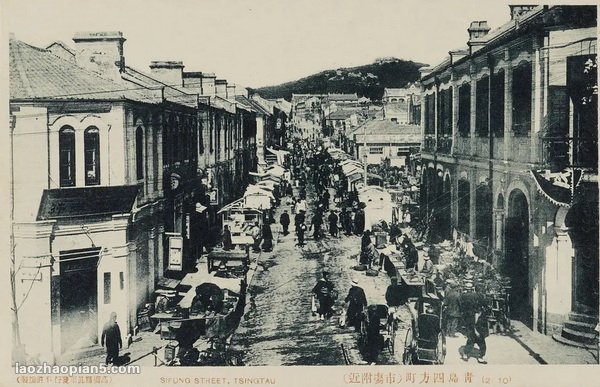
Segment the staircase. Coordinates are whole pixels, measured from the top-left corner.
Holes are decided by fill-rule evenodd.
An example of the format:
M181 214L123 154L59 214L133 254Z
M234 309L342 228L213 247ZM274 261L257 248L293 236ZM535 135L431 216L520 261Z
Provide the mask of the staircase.
M571 312L569 314L569 318L564 324L560 335L556 334L552 336L554 340L567 345L591 349L598 349L598 334L595 330L596 326L598 323L598 316L590 314Z

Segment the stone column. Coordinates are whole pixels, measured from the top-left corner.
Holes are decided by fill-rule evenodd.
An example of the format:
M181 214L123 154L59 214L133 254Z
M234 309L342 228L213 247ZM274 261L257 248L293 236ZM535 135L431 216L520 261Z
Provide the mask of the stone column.
M509 50L508 48L504 50L504 57L507 64L505 71L504 96L504 138L504 161L506 162L510 159L511 151L511 144L513 136L512 125L512 64L510 60Z
M454 155L455 145L457 141L458 133L457 127L458 115L459 110L458 107L459 94L458 94L456 78L454 73L451 74L452 98L452 120L451 124L452 130L452 139L451 154Z
M503 255L504 249L504 208L494 208L493 212L494 216L493 229L494 241L493 246L495 251L496 251ZM498 265L498 262L494 261L494 265Z
M150 230L148 236L148 273L148 294L151 295L153 294L157 280L157 256L155 247L156 241L156 228L152 227Z
M478 184L477 179L477 174L475 168L471 168L469 171L469 190L470 188L469 197L470 201L469 205L470 209L469 214L469 234L472 239L476 234L476 188ZM473 127L471 134L474 140L473 131Z
M157 148L158 164L158 170L156 174L156 177L158 181L158 187L157 196L162 198L164 196L163 189L163 162L164 164L163 155L163 146L167 146L162 142L163 136L163 118L160 114L159 120L156 124L155 130L157 131L157 145L156 150Z
M477 80L477 76L475 66L472 62L470 65L470 115L470 155L475 155L477 151L476 148L476 97L477 89L476 91Z
M153 160L154 156L153 145L153 135L155 128L156 124L152 122L152 116L148 114L148 124L146 129L145 138L145 163L146 167L145 184L149 200L153 200L155 196L154 187L154 169Z
M533 44L532 67L532 101L531 124L531 146L530 161L535 162L539 161L539 155L540 151L539 147L542 124L542 84L543 84L541 67L543 66L540 56L541 56L540 44L539 37L533 37Z

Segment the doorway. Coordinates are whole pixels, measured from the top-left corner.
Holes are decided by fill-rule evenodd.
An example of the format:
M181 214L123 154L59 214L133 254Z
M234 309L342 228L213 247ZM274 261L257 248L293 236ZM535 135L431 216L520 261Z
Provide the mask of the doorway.
M98 328L97 313L97 270L100 248L87 248L60 252L60 288L61 352L63 353L71 349L87 347L98 343L97 332Z
M511 281L510 300L509 304L511 311L511 317L520 321L527 325L529 328L533 328L531 296L529 281L529 211L526 197L522 191L516 189L509 195L508 214L505 224L505 257L502 269L504 275L510 277Z

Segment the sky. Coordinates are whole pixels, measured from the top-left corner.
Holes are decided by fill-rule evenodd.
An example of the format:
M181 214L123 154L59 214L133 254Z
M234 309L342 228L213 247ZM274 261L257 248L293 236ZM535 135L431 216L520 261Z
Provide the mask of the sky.
M171 0L0 0L3 36L12 31L16 38L38 47L45 47L57 39L73 46L72 38L77 31L122 31L126 40L124 50L126 64L146 73L151 60L182 60L186 71L215 72L218 77L246 87L260 87L294 80L322 70L361 65L371 63L378 57L395 57L433 65L439 63L451 49L464 46L468 39L467 28L472 20L486 20L493 30L510 19L508 3L500 0L344 0Z

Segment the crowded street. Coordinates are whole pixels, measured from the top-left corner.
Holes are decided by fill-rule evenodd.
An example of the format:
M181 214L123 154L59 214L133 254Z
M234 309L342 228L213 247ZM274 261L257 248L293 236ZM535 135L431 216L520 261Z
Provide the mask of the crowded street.
M575 377L556 365L600 365L600 217L598 163L597 7L593 5L520 5L463 0L430 5L406 1L299 1L168 2L153 0L90 0L84 7L68 1L5 1L9 80L7 176L10 217L8 268L11 380L25 384L108 384L134 380L143 372L152 385L366 385L427 384L528 386L530 374L509 366L529 365L549 385L556 380L578 386L579 371L596 372L596 367L577 367ZM68 23L46 23L72 13ZM288 367L278 375L271 375L271 367ZM148 28L152 20L160 20L161 28Z

